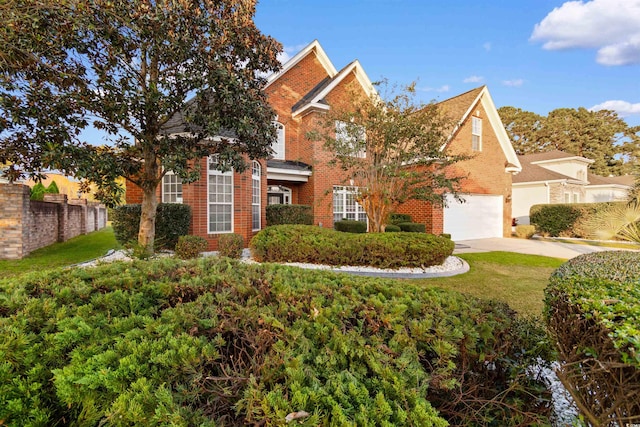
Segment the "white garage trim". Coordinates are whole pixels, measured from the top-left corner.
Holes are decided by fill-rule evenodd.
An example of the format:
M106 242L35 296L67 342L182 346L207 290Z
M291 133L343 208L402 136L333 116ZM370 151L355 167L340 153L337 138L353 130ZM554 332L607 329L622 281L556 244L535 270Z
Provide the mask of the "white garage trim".
M447 206L444 210L443 227L444 233L449 233L453 241L499 237L503 237L503 196L497 195L466 194L461 196L465 199L465 203L460 203L455 200L453 196L447 195Z

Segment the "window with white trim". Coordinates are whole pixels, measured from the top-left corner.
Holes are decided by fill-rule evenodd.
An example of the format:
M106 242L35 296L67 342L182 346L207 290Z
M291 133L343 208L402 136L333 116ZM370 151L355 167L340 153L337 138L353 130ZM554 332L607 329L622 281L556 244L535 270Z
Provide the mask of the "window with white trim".
M208 163L208 231L210 234L221 233L233 232L233 171L222 172L217 169L218 160L216 156L210 156Z
M334 222L344 219L362 221L367 222L367 217L366 213L360 204L355 199L359 188L352 186L333 186L333 210Z
M285 129L284 125L278 122L273 122L276 128L277 136L276 141L272 144L273 154L273 158L283 160L285 159Z
M335 121L335 128L336 140L341 143L345 144L345 148L352 152L352 157L365 158L366 156L365 140L366 136L364 127L352 124L351 125L342 121ZM350 125L354 128L349 129Z
M571 203L571 193L567 192L565 192L564 195L564 203Z
M476 117L472 117L472 151L482 151L482 119Z
M259 162L253 160L252 165L252 231L260 230L261 226L261 166Z
M580 201L580 194L574 192L572 195L572 203L579 203Z
M162 203L183 203L182 188L182 182L180 177L176 175L172 172L167 172L164 176L162 182Z

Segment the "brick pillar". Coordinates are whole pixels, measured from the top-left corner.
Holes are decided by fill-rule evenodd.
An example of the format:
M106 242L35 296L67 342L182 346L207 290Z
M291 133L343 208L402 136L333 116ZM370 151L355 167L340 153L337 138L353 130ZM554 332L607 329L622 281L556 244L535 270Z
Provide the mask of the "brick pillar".
M68 202L69 205L78 205L82 206L80 234L87 234L89 228L88 225L88 209L91 209L88 206L87 199L69 199Z
M44 201L58 204L58 242L63 242L69 239L69 229L68 212L67 195L63 194L50 194L46 193L44 196Z
M20 184L0 184L0 243L0 259L21 259L28 254L28 248L25 246L28 230L25 224L27 221L29 210L30 190L28 186Z

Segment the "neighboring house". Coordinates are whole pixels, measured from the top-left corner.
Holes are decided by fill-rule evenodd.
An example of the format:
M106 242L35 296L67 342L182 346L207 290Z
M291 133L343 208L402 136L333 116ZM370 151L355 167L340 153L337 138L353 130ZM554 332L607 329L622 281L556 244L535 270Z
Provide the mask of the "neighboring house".
M519 156L523 171L513 179L513 214L519 224L529 224L529 212L532 205L539 204L577 203L590 203L626 200L634 182L634 176L629 176L604 177L590 173L587 168L595 161L584 157L574 155L558 150Z
M334 106L350 106L354 92L369 95L374 93L373 85L358 61L353 61L340 70L336 69L319 43L314 41L289 60L280 71L269 78L264 92L276 113L277 140L273 144L274 155L266 161L254 161L248 171L241 173L220 173L210 166L212 160L202 159L202 179L190 185L182 185L177 175L167 174L159 191L160 201L186 203L193 207L192 233L208 239L210 251L216 249L219 234L233 232L242 235L247 243L255 233L265 226L265 208L267 204L300 204L312 206L315 225L332 228L334 221L344 218L366 221L366 214L356 201L357 188L348 185L345 172L330 162L334 155L325 149L322 141L309 140L307 133L317 129L319 119ZM425 223L428 231L436 233L449 232L454 239L509 236L511 223L511 174L519 172L520 166L487 88L483 86L439 104L455 119L456 124L449 141L442 149L473 154L473 159L456 165L457 170L468 176L463 185L465 204L450 201L446 209L431 206L423 202L410 201L399 210L412 214L414 221ZM127 182L127 203L141 202L141 191ZM336 132L340 132L340 123L336 123ZM178 133L181 127L173 125Z

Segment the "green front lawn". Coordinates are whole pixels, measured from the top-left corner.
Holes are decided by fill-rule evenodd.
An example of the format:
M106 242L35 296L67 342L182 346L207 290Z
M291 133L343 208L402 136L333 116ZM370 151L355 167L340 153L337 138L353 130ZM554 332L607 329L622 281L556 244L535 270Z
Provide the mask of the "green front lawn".
M461 275L443 278L425 279L418 281L422 285L453 290L472 295L481 298L494 299L505 302L520 314L538 316L542 314L544 296L543 292L548 283L549 277L554 270L567 260L534 255L529 255L507 252L488 252L486 253L471 253L455 255L470 263L470 272Z
M110 249L118 248L119 246L115 239L113 231L111 227L107 227L103 229L86 235L78 236L65 242L54 244L34 251L25 258L20 260L0 260L0 278L13 276L31 271L51 269L52 268L71 265L91 260L104 255Z

